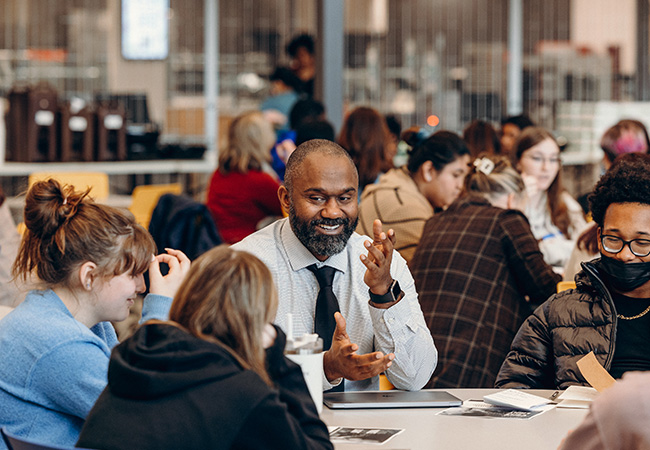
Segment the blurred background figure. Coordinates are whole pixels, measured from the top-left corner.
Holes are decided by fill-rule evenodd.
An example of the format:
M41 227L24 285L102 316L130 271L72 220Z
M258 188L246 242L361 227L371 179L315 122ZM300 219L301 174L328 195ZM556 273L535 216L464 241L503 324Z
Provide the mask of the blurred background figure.
M483 120L474 120L463 130L463 138L471 152L472 157L475 158L480 154L495 155L500 153L500 144L498 135L495 129L490 123Z
M401 124L395 115L386 115L385 119L388 130L388 141L385 150L385 163L382 172L387 172L395 166L395 158L398 152L398 145L400 141L401 131Z
M528 127L521 134L515 146L514 152L511 156L516 169L520 172L526 185L527 199L525 214L529 221L533 234L538 241L546 263L554 267L558 274L562 272L574 246L575 241L586 225L582 208L563 187L561 170L560 149L551 133L540 127Z
M294 105L289 115L289 122L292 130L296 130L304 123L322 120L326 120L326 112L323 103L312 98L305 98L297 101Z
M235 118L229 127L227 146L219 153L218 168L212 176L207 195L207 205L213 216L223 240L231 244L239 241L255 231L260 222L269 217L282 216L282 210L277 195L279 182L269 165L271 158L270 151L276 141L272 126L259 111L249 111Z
M326 121L325 109L323 104L310 97L299 99L295 104L294 104L288 116L290 129L279 133L276 144L271 151L272 160L271 165L281 181L283 180L286 167L286 162L296 147L297 130L304 124L319 121ZM320 131L325 132L322 128ZM328 139L326 136L322 138Z
M290 69L283 67L277 67L270 76L271 85L270 92L270 96L263 101L260 108L270 120L276 129L279 137L281 133L290 129L289 118L290 113L294 105L299 99L302 92L302 82Z
M647 153L650 146L650 141L646 127L639 120L625 119L619 122L605 131L600 142L600 146L604 153L603 160L604 169L608 170L616 159L620 156L627 153Z
M500 138L501 154L508 155L513 151L515 143L524 129L528 127L535 126L534 122L526 115L519 115L515 116L510 116L502 120L501 125L501 138Z
M603 152L603 168L607 171L619 156L629 153L648 153L650 143L645 126L639 120L624 119L606 130L601 139L600 145ZM580 263L594 259L598 256L598 249L597 226L592 223L581 233L577 240L574 248L565 266L563 279L567 281L573 281L574 277L581 269ZM584 210L589 211L587 204L590 193L582 196L578 199Z
M24 297L25 292L21 292L20 284L18 280L13 280L12 271L12 266L17 255L20 244L20 237L15 224L8 204L5 200L4 193L0 187L0 318L6 312L2 306L15 307Z
M425 222L433 215L435 210L439 211L448 206L460 195L465 177L469 171L468 164L470 160L469 150L461 138L452 132L440 131L429 137L416 127L405 131L402 137L410 146L408 165L393 169L381 176L378 183L369 185L364 189L359 207L359 221L356 232L369 236L373 235L373 220L380 219L385 226L395 230L396 240L395 248L409 263L420 240Z
M293 38L287 45L286 50L291 59L290 67L296 76L301 80L303 85L302 90L309 96L314 96L314 83L316 70L315 61L315 45L313 37L308 34L302 34Z
M386 164L386 150L389 139L389 133L384 117L371 107L357 107L349 113L345 120L340 133L338 142L351 156L357 168L359 176L359 196L367 185L377 182L382 169Z
M446 210L433 216L426 224L419 244L410 265L424 314L439 351L439 364L427 387L434 388L469 387L476 388L493 386L500 367L510 348L511 341L519 327L537 306L554 293L560 277L545 262L525 216L519 210L525 201L525 186L520 176L505 157L488 156L476 159L466 180L466 193Z
M309 140L316 139L323 139L335 142L335 132L331 123L326 120L319 120L315 121L309 121L302 124L297 128L296 132L295 145L297 146Z

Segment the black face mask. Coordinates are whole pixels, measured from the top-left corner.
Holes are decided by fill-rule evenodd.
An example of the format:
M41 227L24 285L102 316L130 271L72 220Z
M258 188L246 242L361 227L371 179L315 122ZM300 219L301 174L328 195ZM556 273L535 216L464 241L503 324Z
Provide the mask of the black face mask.
M636 263L625 263L616 259L606 256L601 253L601 266L607 277L609 284L616 290L622 292L628 292L633 290L650 281L650 262Z

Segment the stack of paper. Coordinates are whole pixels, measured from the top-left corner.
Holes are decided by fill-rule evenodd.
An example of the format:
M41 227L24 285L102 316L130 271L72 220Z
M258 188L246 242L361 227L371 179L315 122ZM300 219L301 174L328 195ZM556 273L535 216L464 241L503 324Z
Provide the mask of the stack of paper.
M598 394L597 390L591 387L581 386L569 386L557 399L559 402L557 407L564 408L570 408L587 409Z
M516 389L509 389L495 393L487 395L483 397L484 402L489 404L525 411L536 411L551 403L551 400Z

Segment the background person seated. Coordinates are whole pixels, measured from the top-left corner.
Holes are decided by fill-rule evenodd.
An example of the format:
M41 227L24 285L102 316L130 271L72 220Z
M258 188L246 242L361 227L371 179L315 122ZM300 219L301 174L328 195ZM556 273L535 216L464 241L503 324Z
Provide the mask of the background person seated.
M302 89L302 82L290 69L283 67L277 67L269 78L271 83L270 96L263 101L260 107L260 111L267 112L271 111L278 114L268 114L267 117L274 118L273 123L277 131L278 138L285 131L289 130L289 115L295 103L299 100Z
M271 173L269 163L271 158L270 151L275 142L275 136L271 125L258 111L249 111L235 118L230 125L228 133L228 144L219 154L218 163L219 167L212 175L207 196L207 205L211 212L221 236L226 243L235 243L257 230L258 223L267 217L282 216L282 211L277 195L279 181Z
M277 310L277 295L269 269L253 255L221 246L209 251L195 261L188 277L179 289L171 308L168 322L155 321L146 324L113 351L108 372L108 385L89 414L77 446L110 450L219 449L244 448L255 449L331 449L327 427L319 418L299 367L283 356L285 335L270 324Z
M33 275L43 288L28 293L24 301L0 321L0 423L14 435L50 444L70 447L75 443L87 414L106 384L106 376L111 348L117 344L116 332L109 322L126 320L136 295L145 289L143 274L149 268L150 294L145 298L143 320L166 316L172 297L191 263L180 251L168 250L169 254L154 257L155 245L152 238L127 211L95 203L87 196L89 190L80 193L51 179L34 183L25 197L25 232L14 267L14 275L23 279ZM159 262L167 263L171 270L164 278L159 271Z
M500 367L509 349L516 331L533 309L554 293L560 277L545 262L523 213L518 210L525 201L524 184L519 175L504 157L486 156L475 161L466 180L466 193L446 210L433 216L426 224L419 244L410 265L416 284L425 318L440 352L438 368L426 387L433 388L466 387L492 387Z
M386 166L387 157L386 150L389 146L389 131L384 117L375 109L368 107L357 107L349 113L344 122L337 143L349 153L358 171L359 185L358 189L360 194L366 186L377 182L382 169Z
M546 262L553 267L557 272L561 273L570 255L576 239L586 225L582 208L563 187L561 170L560 149L551 133L541 127L528 127L522 132L516 144L514 153L511 155L514 167L520 172L526 184L528 198L525 207L525 214L529 221L534 236L539 242L539 246Z
M518 115L516 116L510 116L502 120L501 124L500 153L504 155L509 156L512 152L521 132L528 127L535 126L534 122L526 115Z
M486 154L489 155L496 155L501 154L499 137L495 129L489 122L482 120L475 120L468 124L463 131L463 139L467 145L473 158Z
M650 147L647 130L641 122L635 120L625 119L606 130L601 139L601 148L603 152L603 168L607 171L619 156L629 153L647 153ZM564 280L573 281L575 274L581 270L580 263L596 258L598 254L598 239L595 224L590 224L577 239L575 246L564 268ZM588 194L578 199L585 210L589 211L588 205L584 207Z
M394 169L381 176L378 183L368 185L362 194L359 209L358 234L372 235L373 223L377 218L395 230L396 239L395 248L407 262L410 262L420 238L425 222L434 214L434 210L441 210L451 204L462 192L465 177L469 170L468 165L470 160L469 151L465 144L456 134L446 131L440 131L429 137L425 137L418 128L406 130L402 138L412 147L409 153L409 159L406 166Z
M599 181L590 200L593 217L598 227L599 248L602 258L582 264L583 269L576 277L577 288L564 291L553 296L538 308L523 324L513 341L511 349L499 372L495 387L504 388L518 387L564 389L570 385L587 385L577 367L577 361L592 350L597 359L614 378L619 378L627 371L650 371L650 353L646 350L650 344L650 241L650 155L630 154L621 157Z

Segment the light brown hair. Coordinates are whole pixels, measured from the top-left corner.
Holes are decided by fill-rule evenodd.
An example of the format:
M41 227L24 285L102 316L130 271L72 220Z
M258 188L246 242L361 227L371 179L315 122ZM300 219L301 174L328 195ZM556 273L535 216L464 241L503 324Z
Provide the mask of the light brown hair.
M272 125L259 111L248 111L236 117L229 126L228 133L228 145L220 151L218 161L220 173L227 174L231 172L246 173L250 170L261 170L263 163L271 160L270 152L276 140Z
M62 185L54 179L35 182L26 194L24 217L26 228L13 269L13 275L26 280L33 272L46 287L60 286L73 287L74 271L87 261L92 261L97 267L92 276L98 278L106 278L129 272L134 275L140 275L148 269L152 256L156 251L155 243L147 231L135 222L134 217L128 211L96 203L88 196L89 190L81 192L69 185Z
M526 187L520 175L512 166L507 157L485 154L477 158L471 166L471 171L465 180L465 187L467 192L480 195L492 202L494 200L500 196L510 194L521 195ZM495 165L491 167L486 161L492 162Z
M262 344L263 327L273 320L277 309L277 294L270 271L259 259L250 253L234 250L224 244L210 250L193 262L191 271L180 287L172 304L169 318L184 328L195 337L221 345L234 356L243 368L254 370L269 386L271 382L265 367L265 353Z
M551 215L552 223L559 228L562 233L568 237L571 237L569 232L570 222L568 207L562 198L562 194L565 190L562 180L562 167L560 161L558 173L549 187L547 191L547 202ZM541 127L528 127L522 131L515 145L513 153L512 151L513 165L516 167L524 152L545 140L550 139L557 145L557 143L553 135L545 129Z

